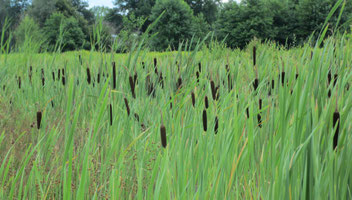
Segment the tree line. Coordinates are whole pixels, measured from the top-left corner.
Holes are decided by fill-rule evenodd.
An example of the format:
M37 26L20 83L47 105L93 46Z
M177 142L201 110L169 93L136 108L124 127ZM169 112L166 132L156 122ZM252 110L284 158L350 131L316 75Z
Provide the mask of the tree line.
M225 4L219 0L114 0L114 8L100 7L94 7L90 9L87 1L81 0L0 0L0 21L1 33L7 31L4 36L11 39L11 45L12 49L30 48L36 51L52 51L59 48L63 51L97 48L109 50L114 42L118 41L120 45L117 51L121 52L128 51L132 41L138 40L147 30L148 26L157 19L159 20L148 33L150 39L147 46L153 50L163 51L167 49L176 50L181 42L196 41L205 37L209 32L213 32L213 38L223 42L230 48L243 48L254 38L262 40L270 40L286 47L301 45L311 36L315 39L318 35L329 13L335 4L337 0L243 0L239 3L231 0ZM332 34L336 26L340 32L351 31L352 1L345 1L344 6L340 6L330 19L328 34ZM96 40L98 34L99 44L92 42ZM342 8L344 13L339 15Z

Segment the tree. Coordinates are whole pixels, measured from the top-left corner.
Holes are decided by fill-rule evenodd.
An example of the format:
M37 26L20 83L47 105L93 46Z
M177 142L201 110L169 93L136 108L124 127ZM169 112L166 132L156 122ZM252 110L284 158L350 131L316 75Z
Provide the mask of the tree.
M63 51L76 50L81 48L85 41L83 32L79 25L78 21L73 17L66 18L64 14L55 12L49 17L45 23L44 29L46 36L47 34L48 43L51 48L55 48L58 42L62 42L63 47L62 49Z
M200 14L202 14L204 16L205 20L208 24L211 24L216 21L216 16L218 11L218 7L220 3L220 1L218 0L185 0L186 3L190 6L193 11L195 16L197 16Z
M194 20L193 13L189 5L182 0L158 0L152 10L151 20L154 21L164 12L164 13L158 22L153 29L151 33L157 33L157 36L154 38L153 43L154 48L158 50L163 50L171 46L171 48L176 49L178 48L180 42L191 39L192 35L193 35L192 31Z
M35 22L33 18L32 18L27 15L23 19L19 25L16 29L14 33L17 47L24 51L39 52L40 49L42 45L45 41L43 40L44 36L40 29L39 25Z
M266 39L271 39L275 37L275 31L272 27L273 20L272 16L269 11L267 6L263 0L245 0L239 5L234 2L230 2L224 6L220 13L219 18L216 25L216 29L217 37L221 40L226 38L226 42L230 47L235 48L244 48L253 38Z

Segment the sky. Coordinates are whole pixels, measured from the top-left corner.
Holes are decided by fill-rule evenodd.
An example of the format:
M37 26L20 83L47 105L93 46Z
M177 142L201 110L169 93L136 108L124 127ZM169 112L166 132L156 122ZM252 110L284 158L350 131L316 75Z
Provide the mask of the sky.
M91 8L95 6L104 6L112 8L113 6L113 0L88 0L89 6ZM223 2L227 2L229 0L222 0ZM235 0L238 2L241 0Z

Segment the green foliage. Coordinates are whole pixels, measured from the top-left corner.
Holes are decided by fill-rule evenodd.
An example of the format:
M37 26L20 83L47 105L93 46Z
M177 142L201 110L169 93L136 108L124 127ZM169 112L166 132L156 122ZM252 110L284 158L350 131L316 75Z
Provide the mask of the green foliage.
M216 20L217 15L218 11L218 5L222 2L219 0L185 0L186 3L189 4L194 13L195 16L197 16L200 14L202 14L204 16L205 20L208 24L213 24Z
M163 15L152 31L152 33L157 33L157 35L153 41L153 47L158 50L162 50L168 48L169 46L173 49L178 49L179 43L188 40L190 40L193 34L192 30L194 23L194 18L193 13L189 5L182 0L158 0L152 10L151 21L155 20L165 11Z
M63 13L53 13L50 17L45 23L44 30L46 35L48 39L49 48L53 49L57 46L58 42L62 42L63 47L62 50L64 51L80 49L84 43L84 35L82 30L79 25L78 21L73 17L66 18Z
M234 2L227 4L220 14L216 27L217 33L218 38L222 40L226 38L226 42L230 47L234 48L238 47L243 48L254 38L265 39L269 39L275 36L272 29L272 24L273 22L272 17L269 11L262 0L248 0L243 2L239 5Z
M45 38L43 33L41 31L39 26L35 21L35 20L27 15L26 15L16 29L14 33L17 48L23 51L39 52L40 48L44 43L45 42L44 38Z

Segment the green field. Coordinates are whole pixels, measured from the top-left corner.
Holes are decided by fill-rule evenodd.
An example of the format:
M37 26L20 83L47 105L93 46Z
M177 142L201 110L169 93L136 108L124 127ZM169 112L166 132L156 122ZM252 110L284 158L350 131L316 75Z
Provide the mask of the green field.
M117 54L82 51L49 54L13 53L0 55L0 199L352 199L352 157L348 155L352 150L351 126L352 116L352 98L349 84L352 84L352 36L345 36L339 39L327 39L321 49L307 46L285 50L271 43L261 44L254 41L244 51L232 50L216 45L210 48L202 47L193 52L186 51L159 53L138 50L128 54ZM116 62L116 77L113 76L113 62ZM258 87L254 90L253 83L257 77ZM161 138L166 139L166 148L162 146ZM256 49L256 66L254 62L254 45ZM161 127L165 127L166 135L161 134ZM135 84L135 99L131 90ZM205 108L205 97L210 107ZM338 138L336 149L333 141Z

